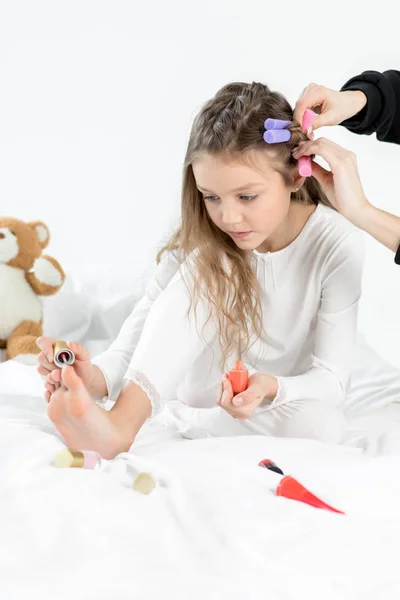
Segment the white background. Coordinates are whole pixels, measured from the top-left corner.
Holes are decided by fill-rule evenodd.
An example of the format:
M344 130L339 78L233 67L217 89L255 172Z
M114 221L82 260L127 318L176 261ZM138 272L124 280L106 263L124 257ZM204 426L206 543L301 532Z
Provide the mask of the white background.
M83 264L104 265L104 275L126 266L128 279L137 277L154 257L154 252L171 229L179 210L181 168L192 115L221 85L233 80L259 80L284 93L293 104L305 85L312 80L337 89L350 77L368 69L400 69L399 7L395 2L379 2L372 11L363 1L325 3L269 2L265 0L137 1L40 0L21 2L3 0L0 5L0 214L45 221L52 230L52 242L49 250L67 269L79 271ZM400 366L400 268L394 266L392 254L368 239L360 328L385 358ZM359 137L337 127L322 132L357 153L364 186L369 198L380 207L400 214L400 146L378 143L374 137Z

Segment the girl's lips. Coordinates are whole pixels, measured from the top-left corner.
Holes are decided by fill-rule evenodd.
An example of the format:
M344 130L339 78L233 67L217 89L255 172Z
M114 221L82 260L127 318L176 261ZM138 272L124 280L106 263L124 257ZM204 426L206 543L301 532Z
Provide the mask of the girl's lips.
M240 238L238 239L244 238L251 234L253 232L249 231L247 232L230 232L230 235L234 238Z

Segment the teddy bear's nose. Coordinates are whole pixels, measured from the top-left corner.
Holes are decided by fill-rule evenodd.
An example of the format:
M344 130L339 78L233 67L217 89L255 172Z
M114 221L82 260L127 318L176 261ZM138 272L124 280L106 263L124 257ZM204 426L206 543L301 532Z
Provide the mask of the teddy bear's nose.
M4 239L5 237L5 235L4 234L0 232L0 239Z

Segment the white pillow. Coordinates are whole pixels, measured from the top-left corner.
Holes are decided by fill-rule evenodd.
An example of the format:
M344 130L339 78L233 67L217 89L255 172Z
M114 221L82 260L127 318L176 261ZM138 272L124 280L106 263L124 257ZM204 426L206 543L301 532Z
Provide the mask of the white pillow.
M66 280L60 292L55 295L43 299L44 318L43 323L44 334L58 339L82 341L104 339L112 341L117 335L124 321L133 309L142 294L149 275L149 269L131 267L94 265L83 265L75 268L66 273Z
M367 414L371 412L379 410L394 401L400 401L400 371L395 366L388 363L372 348L366 342L364 337L360 333L358 337L353 367L351 373L351 390L344 403L344 408L346 416L360 415Z
M81 340L85 335L90 326L92 315L92 302L89 295L82 293L76 293L71 276L68 274L63 287L56 295L43 298L43 330L45 335L59 339L76 340Z

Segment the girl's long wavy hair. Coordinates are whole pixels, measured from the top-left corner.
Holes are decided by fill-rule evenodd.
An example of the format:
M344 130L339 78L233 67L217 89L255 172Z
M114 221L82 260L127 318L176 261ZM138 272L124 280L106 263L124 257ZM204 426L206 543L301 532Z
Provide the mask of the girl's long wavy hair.
M267 145L263 139L264 123L268 117L292 121L294 112L283 95L271 90L262 83L238 83L227 84L210 100L205 104L195 119L192 127L184 164L181 206L181 225L158 254L158 261L164 252L176 251L181 261L185 261L192 252L191 261L186 261L192 271L193 279L191 308L195 308L200 297L205 301L209 308L209 319L213 314L217 320L219 341L224 362L233 351L240 354L247 349L254 334L258 337L263 337L263 324L259 285L252 264L252 253L238 248L230 237L215 226L208 215L202 195L197 188L192 166L197 157L204 153L242 158L255 151L271 152L273 163L287 185L293 186L298 164L292 156L293 148L307 138L299 124L293 123L288 128L292 134L290 142ZM316 179L309 177L298 191L291 194L291 200L304 203L331 205Z

